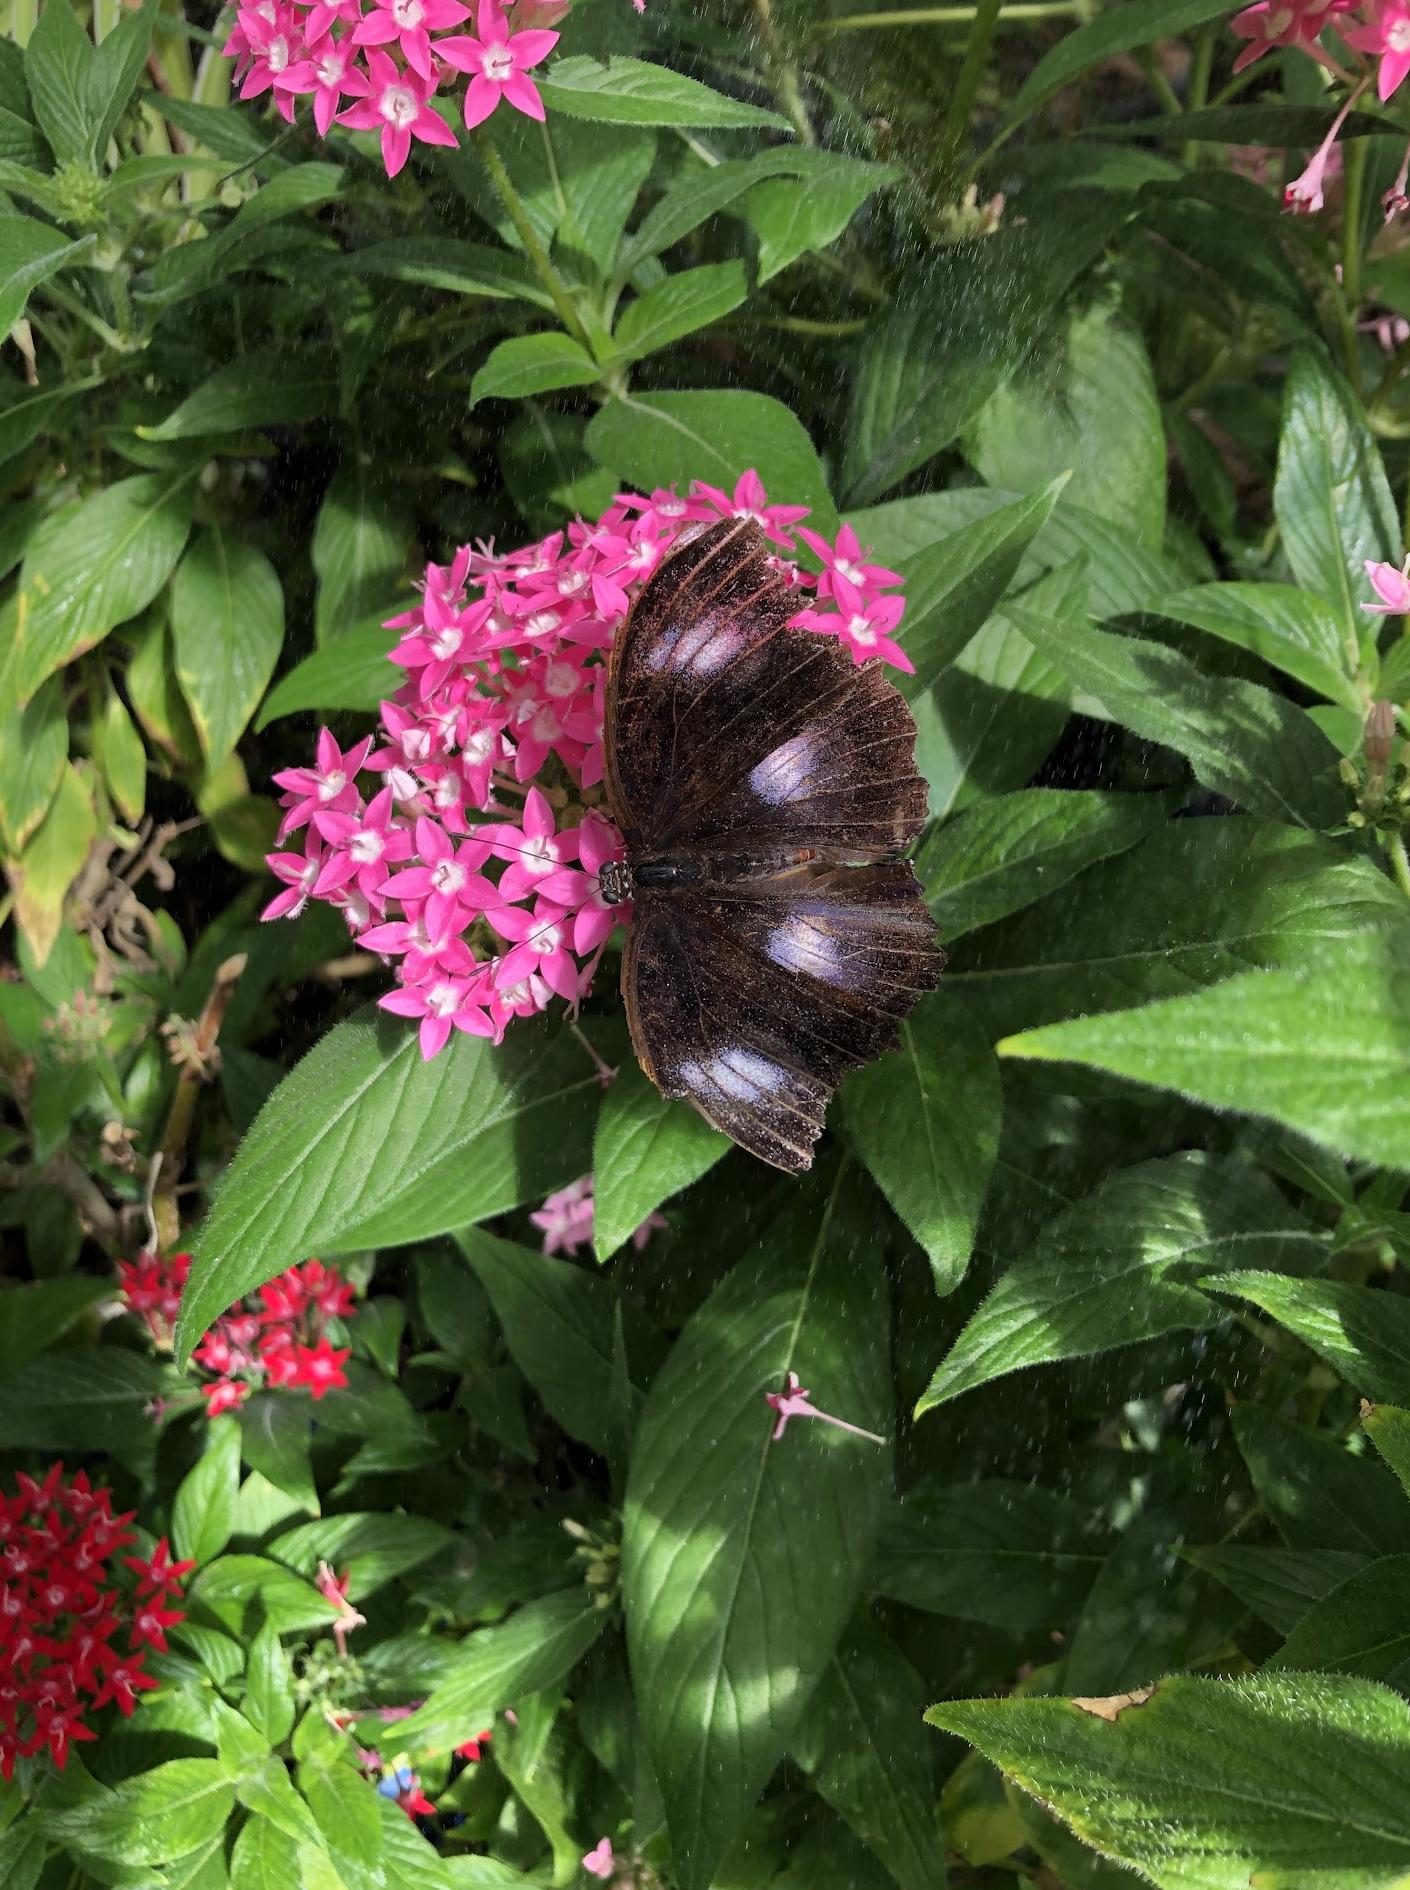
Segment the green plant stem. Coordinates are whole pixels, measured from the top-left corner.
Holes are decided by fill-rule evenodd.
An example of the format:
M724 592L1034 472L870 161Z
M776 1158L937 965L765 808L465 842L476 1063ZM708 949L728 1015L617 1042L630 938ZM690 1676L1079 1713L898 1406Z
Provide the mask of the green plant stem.
M1362 202L1368 152L1365 140L1353 140L1345 146L1342 225L1342 287L1353 323L1361 298L1362 228Z
M475 134L489 177L507 212L523 246L568 333L590 355L591 349L587 334L575 308L566 284L555 267L529 219L521 198L492 140L481 127Z
M772 0L750 0L760 40L767 56L779 100L803 143L808 146L816 146L817 138L802 94L797 67L789 54L772 12Z
M960 69L950 96L937 140L936 172L943 186L952 180L959 148L969 125L972 110L1001 11L1000 0L979 0Z
M1400 833L1394 833L1390 838L1388 847L1393 877L1403 893L1410 899L1410 857L1408 857L1404 836Z
M927 7L849 15L819 22L820 30L831 32L882 29L892 27L958 24L975 20L987 9L982 4ZM1084 0L1018 0L1017 4L997 8L997 21L1002 23L1069 16L1084 21L1091 11Z
M1172 116L1182 115L1184 107L1165 74L1160 68L1153 52L1148 49L1141 55L1141 61L1151 88L1167 113Z
M1216 23L1205 28L1197 38L1191 69L1187 98L1188 110L1193 113L1201 110L1207 105L1215 43L1221 28ZM1187 168L1195 168L1198 161L1198 146L1192 142L1187 142L1182 153Z

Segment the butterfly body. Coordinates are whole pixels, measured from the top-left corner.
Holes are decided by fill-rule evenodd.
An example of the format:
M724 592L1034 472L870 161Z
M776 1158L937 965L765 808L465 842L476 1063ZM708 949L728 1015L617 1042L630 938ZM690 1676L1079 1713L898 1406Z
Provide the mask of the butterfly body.
M664 1095L683 1098L760 1159L793 1171L808 1168L831 1094L847 1072L897 1044L900 1023L939 975L943 960L915 875L901 856L925 823L928 794L914 766L914 722L877 661L857 667L833 639L787 628L798 598L776 571L763 533L746 520L713 526L673 552L642 592L614 645L607 692L606 784L609 807L626 841L626 859L604 870L600 887L607 903L634 903L621 976L637 1059Z

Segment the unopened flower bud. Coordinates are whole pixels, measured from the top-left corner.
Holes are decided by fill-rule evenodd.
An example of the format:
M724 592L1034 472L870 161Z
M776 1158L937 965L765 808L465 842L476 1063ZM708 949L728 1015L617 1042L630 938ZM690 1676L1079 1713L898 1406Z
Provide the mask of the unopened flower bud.
M1373 704L1366 718L1363 740L1364 753L1368 764L1378 772L1384 772L1391 758L1396 730L1396 718L1394 704L1382 698Z

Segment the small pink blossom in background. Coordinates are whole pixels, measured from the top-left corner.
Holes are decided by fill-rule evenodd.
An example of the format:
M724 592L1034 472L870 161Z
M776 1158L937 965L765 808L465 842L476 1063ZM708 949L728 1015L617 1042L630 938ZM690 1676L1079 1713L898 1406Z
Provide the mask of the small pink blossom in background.
M278 773L284 818L270 868L282 885L261 916L294 918L312 898L340 909L358 945L393 968L397 983L380 1005L416 1023L423 1058L435 1057L456 1033L499 1042L509 1024L561 1000L572 1010L589 991L604 948L632 909L603 900L599 874L624 855L621 836L602 810L604 688L610 645L634 598L683 531L733 516L754 519L777 548L776 568L800 601L790 628L836 637L856 663L877 657L910 671L894 635L903 611L899 574L871 560L849 526L833 542L801 526L808 508L772 502L752 470L730 492L711 486L620 495L602 515L510 552L464 545L447 565L428 565L417 604L387 625L399 631L378 731L344 749L327 729L319 737L313 764ZM799 537L823 567L815 577L792 561ZM575 1251L561 1236L555 1251Z
M610 1838L604 1836L593 1849L582 1858L582 1867L589 1875L604 1880L611 1878L616 1866L616 1862Z
M764 1393L766 1402L777 1415L771 1441L777 1442L781 1439L790 1420L794 1418L812 1418L878 1445L885 1445L886 1438L823 1412L811 1404L811 1392L801 1386L797 1373L790 1371L787 1375L785 1392L779 1393Z
M326 1561L319 1561L315 1584L321 1596L335 1608L336 1616L332 1628L339 1658L347 1659L347 1636L354 1628L366 1625L366 1618L348 1601L347 1594L351 1573L346 1570L339 1577Z
M461 108L467 129L483 123L502 103L540 122L545 116L542 98L529 74L553 50L559 36L552 28L569 13L568 0L478 0L474 35L458 31L472 16L461 0L297 0L243 0L223 50L233 60L240 98L253 99L268 93L284 121L294 123L298 98L312 98L315 129L324 137L335 122L352 129L380 131L384 168L393 177L405 166L413 140L454 148L458 139L432 105L434 95L467 81ZM631 0L638 14L646 0Z
M1388 100L1410 74L1410 0L1377 0L1369 9L1368 23L1345 31L1346 42L1356 50L1379 56L1377 76L1377 94L1382 103Z
M530 1215L531 1223L540 1229L543 1235L542 1250L547 1256L557 1253L574 1254L582 1247L591 1245L594 1229L593 1177L588 1175L549 1196L538 1211ZM652 1232L669 1225L660 1213L652 1213L635 1230L631 1238L633 1247L638 1251L644 1248Z
M1339 173L1341 166L1341 152L1335 141L1359 94L1359 89L1346 102L1337 115L1325 138L1301 174L1284 188L1283 209L1294 213L1315 214L1323 208L1325 184Z
M1366 574L1380 602L1360 606L1368 614L1399 615L1410 613L1410 557L1404 565L1398 568L1389 563L1369 560L1363 561Z
M1295 0L1258 0L1235 15L1229 23L1233 32L1248 42L1234 61L1233 70L1236 74L1275 47L1292 46L1308 49L1313 46L1327 23L1326 15L1330 8L1297 4Z

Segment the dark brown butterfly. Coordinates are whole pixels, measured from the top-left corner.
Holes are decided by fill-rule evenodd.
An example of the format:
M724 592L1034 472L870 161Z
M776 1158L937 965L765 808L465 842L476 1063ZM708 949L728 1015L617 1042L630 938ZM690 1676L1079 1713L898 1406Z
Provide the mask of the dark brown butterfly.
M664 1095L688 1100L711 1122L760 1159L791 1172L809 1168L831 1094L846 1073L896 1044L899 1024L938 978L944 959L912 868L898 856L915 839L926 817L927 789L914 764L915 722L877 660L857 666L835 639L785 627L799 600L771 565L768 542L753 522L725 520L679 546L642 590L612 649L606 701L606 786L609 807L626 840L626 862L602 875L605 897L635 902L623 960L622 985L634 1048L644 1071Z

